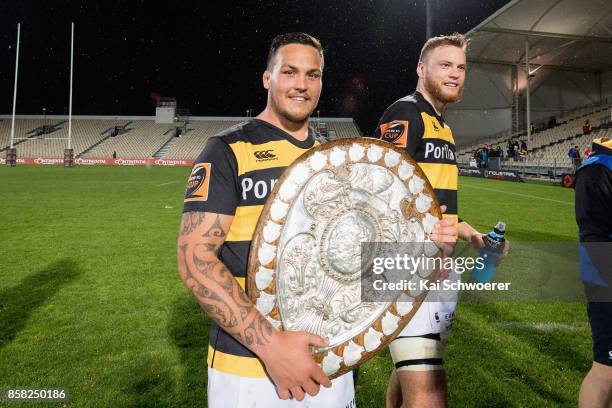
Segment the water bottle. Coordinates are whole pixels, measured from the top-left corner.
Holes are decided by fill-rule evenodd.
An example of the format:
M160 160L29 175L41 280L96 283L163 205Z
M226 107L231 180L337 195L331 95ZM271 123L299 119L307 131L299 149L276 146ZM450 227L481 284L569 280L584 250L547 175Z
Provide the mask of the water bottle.
M484 258L482 267L475 266L472 271L472 280L482 283L487 283L491 281L495 270L497 260L501 255L503 251L505 243L505 230L506 226L504 222L498 221L494 229L483 238L485 245L480 252L480 257Z

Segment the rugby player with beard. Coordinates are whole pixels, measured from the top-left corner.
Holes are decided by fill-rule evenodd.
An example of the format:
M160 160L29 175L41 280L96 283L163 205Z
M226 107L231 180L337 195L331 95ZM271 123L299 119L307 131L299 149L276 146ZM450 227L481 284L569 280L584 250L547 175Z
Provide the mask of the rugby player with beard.
M447 104L459 101L463 90L466 71L466 51L467 41L463 35L456 33L451 35L431 38L423 46L417 67L418 81L415 92L393 103L383 114L374 136L403 148L419 165L429 179L444 213L444 219L439 222L437 233L432 233L430 238L438 244L446 255L451 255L458 236L478 248L484 247L483 235L466 222L458 218L457 192L458 174L455 143L451 130L443 116ZM443 358L444 350L441 340L448 336L452 323L456 302L456 293L440 294L431 292L413 318L398 337L391 343L390 350L396 367L391 375L387 392L387 407L447 407L447 389ZM460 280L460 276L453 271L443 273L442 279ZM509 245L507 240L500 262L507 256Z

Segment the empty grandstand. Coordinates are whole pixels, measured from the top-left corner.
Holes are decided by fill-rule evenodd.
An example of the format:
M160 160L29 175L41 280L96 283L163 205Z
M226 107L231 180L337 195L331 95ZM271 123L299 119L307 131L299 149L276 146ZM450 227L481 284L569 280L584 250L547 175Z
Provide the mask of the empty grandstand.
M185 130L177 134L176 128L166 123L156 123L155 117L110 117L93 116L89 117L76 117L72 122L72 145L75 157L90 158L110 158L115 155L119 158L130 158L145 159L153 157L161 159L179 159L194 160L202 149L208 138L247 119L240 117L193 117L187 122L181 122L180 127ZM67 145L68 128L65 116L55 116L46 118L35 116L19 116L15 122L15 145L19 157L38 158L61 158ZM352 119L340 118L323 118L330 138L356 137L360 134ZM4 151L9 147L11 123L9 116L0 121L0 151ZM315 129L319 120L312 120L312 125Z
M64 117L47 119L34 117L30 118L20 118L15 121L15 146L20 157L61 157L67 145L68 125ZM117 121L109 118L101 120L95 119L77 119L72 121L73 143L75 154L79 154L107 137L104 133L107 128L117 125ZM0 145L2 152L10 145L11 120L2 120L0 124ZM40 133L35 130L63 121L62 125L54 125L52 133Z

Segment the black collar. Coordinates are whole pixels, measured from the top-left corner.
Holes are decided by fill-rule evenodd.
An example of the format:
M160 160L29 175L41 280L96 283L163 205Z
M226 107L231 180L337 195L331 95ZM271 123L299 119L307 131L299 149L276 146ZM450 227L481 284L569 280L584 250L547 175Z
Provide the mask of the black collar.
M253 118L252 121L272 129L278 132L282 137L290 142L296 146L300 148L307 149L313 147L315 140L313 133L313 129L309 127L308 130L308 136L305 140L301 141L292 136L284 130L266 121L257 118Z
M418 101L424 106L424 111L425 111L432 116L436 117L436 118L440 123L440 124L444 125L445 123L443 116L437 114L436 110L434 108L424 97L420 92L415 90L413 94L417 100Z

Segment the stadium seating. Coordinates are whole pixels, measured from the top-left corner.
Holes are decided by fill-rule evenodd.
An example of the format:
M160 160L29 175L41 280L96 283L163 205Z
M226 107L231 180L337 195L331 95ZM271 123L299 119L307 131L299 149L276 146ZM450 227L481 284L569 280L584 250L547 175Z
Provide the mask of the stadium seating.
M541 131L532 134L527 157L519 161L510 160L506 163L513 167L529 167L534 166L549 167L572 168L572 163L567 154L570 146L578 145L581 155L585 148L591 145L592 140L597 137L612 137L610 114L611 105L606 104L597 106L583 107L565 114L557 119L558 126ZM493 147L500 146L506 155L507 142L512 139L526 140L526 134L513 135L509 132L505 132L489 139L481 140L463 147L458 151L458 161L464 164L469 162L475 150L486 144ZM582 126L586 119L590 121L593 127L591 135L582 135Z
M128 121L114 119L73 119L72 124L72 145L75 157L110 158L115 151L120 158L148 158L154 156L169 159L195 159L205 144L208 138L244 120L244 118L204 118L192 120L187 124L187 132L178 138L174 137L173 124L158 124L152 119L135 119L125 128L125 132L112 137L110 130ZM64 150L67 146L67 140L57 140L68 138L68 122L63 119L44 119L16 119L15 124L15 138L29 138L25 140L16 140L16 145L18 157L35 157L54 158L63 157ZM337 138L358 137L360 133L352 121L343 121L326 118L327 128ZM6 118L0 121L0 149L4 150L10 143L11 120ZM35 130L45 125L51 125L60 123L54 132L37 136Z
M559 165L571 165L571 160L568 156L568 151L571 146L575 146L577 145L582 158L585 149L591 146L593 139L597 137L612 137L612 128L600 129L588 135L580 135L567 141L561 141L549 146L543 148L532 155L532 159L545 163L555 163Z
M178 138L175 138L169 150L163 156L163 158L174 159L195 159L202 150L208 138L220 132L229 127L241 122L241 120L212 120L210 121L192 121L187 124L187 133Z
M328 132L332 132L332 135L335 131L336 138L340 139L341 138L357 137L361 135L353 122L349 122L335 121L328 119L326 119L327 126L328 128Z
M118 157L127 158L145 158L152 157L155 152L161 148L172 135L166 133L168 129L168 124L157 124L151 120L135 120L125 128L126 133L120 134L116 136L108 138L102 143L85 153L82 157L111 157L115 151Z
M68 123L64 122L58 126L54 132L37 136L35 132L32 131L45 125L51 125L63 122L63 120L35 119L17 119L15 123L15 138L20 140L15 140L15 147L17 148L19 157L63 157L64 150L67 146L67 140L56 140L60 138L64 139L68 137ZM72 146L76 156L105 137L100 133L117 123L113 120L86 120L78 119L72 121ZM10 146L11 119L0 120L0 150Z

